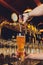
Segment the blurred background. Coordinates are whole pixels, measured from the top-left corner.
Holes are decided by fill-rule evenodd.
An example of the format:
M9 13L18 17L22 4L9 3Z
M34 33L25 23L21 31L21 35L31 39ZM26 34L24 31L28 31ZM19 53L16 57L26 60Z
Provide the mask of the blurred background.
M35 17L33 17L29 22L28 19L24 25L22 21L21 23L21 19L19 23L19 16L20 14L22 18L22 14L23 14L25 10L32 10L36 7L43 3L43 0L0 0L0 55L1 53L5 55L3 56L7 55L10 55L10 58L12 54L13 56L13 52L15 54L17 50L17 41L16 43L17 39L16 39L18 34L21 33L22 36L25 36L26 40L25 38L25 49L27 54L32 53L38 53L43 52L43 16ZM34 52L33 50L34 48Z

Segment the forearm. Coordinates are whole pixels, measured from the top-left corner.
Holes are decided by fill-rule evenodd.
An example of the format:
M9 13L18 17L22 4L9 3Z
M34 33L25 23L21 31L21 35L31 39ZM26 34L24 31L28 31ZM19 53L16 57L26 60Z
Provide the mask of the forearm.
M39 6L32 10L29 14L29 16L42 16L43 14L43 4Z
M30 58L31 59L43 60L43 53L39 53L41 54L37 53L33 54L35 53L32 54L31 52L29 55L24 58L26 59Z

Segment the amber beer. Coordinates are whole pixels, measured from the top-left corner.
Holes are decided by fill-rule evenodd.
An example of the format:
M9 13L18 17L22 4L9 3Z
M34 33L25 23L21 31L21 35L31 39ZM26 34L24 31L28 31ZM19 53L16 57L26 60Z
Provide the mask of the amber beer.
M18 52L21 58L25 57L24 56L24 52L25 40L25 36L17 36L17 40Z

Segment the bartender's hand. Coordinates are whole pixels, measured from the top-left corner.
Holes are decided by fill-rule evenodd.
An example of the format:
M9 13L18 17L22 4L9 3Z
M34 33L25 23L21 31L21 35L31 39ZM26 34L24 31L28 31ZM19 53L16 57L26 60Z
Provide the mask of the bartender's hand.
M23 16L23 22L25 23L27 21L31 21L33 17L31 15L30 17L30 12L26 13L24 13Z
M24 24L28 19L29 17L29 13L24 13L23 16L23 20Z

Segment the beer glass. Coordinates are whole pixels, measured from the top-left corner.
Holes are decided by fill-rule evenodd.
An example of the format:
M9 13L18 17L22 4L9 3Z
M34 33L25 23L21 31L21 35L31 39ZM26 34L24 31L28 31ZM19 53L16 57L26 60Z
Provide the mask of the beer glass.
M24 58L24 52L25 40L25 36L19 36L21 35L17 36L17 44L18 50L17 48L19 56L21 59L22 61Z

